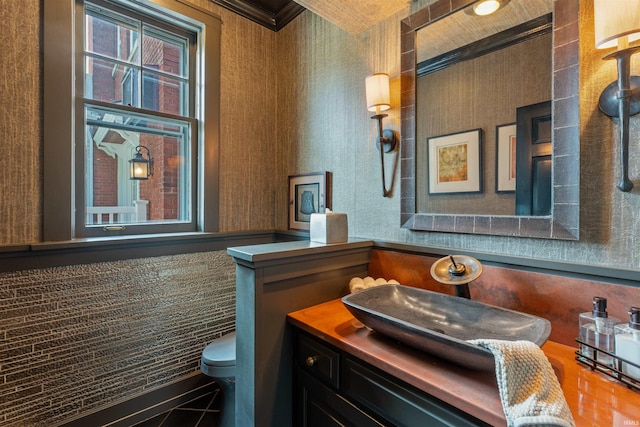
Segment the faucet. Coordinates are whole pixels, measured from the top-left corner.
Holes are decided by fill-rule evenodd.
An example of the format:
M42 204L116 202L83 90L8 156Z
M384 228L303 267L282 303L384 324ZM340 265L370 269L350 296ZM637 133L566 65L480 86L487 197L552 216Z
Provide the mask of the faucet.
M470 290L468 284L472 281L479 277L482 271L482 265L478 260L469 256L461 255L456 255L457 263L453 255L448 255L435 262L431 267L431 276L437 281L444 284L455 286L455 296L470 299Z

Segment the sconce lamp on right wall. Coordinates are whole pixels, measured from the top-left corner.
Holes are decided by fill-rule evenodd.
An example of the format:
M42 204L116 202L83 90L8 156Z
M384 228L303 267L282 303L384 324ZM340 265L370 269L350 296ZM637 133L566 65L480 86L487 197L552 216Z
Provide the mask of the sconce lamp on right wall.
M386 189L384 155L389 152L394 150L397 144L397 140L393 131L389 129L383 129L382 119L388 116L382 113L390 108L390 99L389 78L388 74L382 73L375 73L365 79L366 97L368 111L377 113L370 118L378 121L378 132L377 145L380 152L382 180L383 197L390 197L391 191Z
M602 59L616 59L618 70L618 79L606 87L600 96L599 103L600 110L609 117L618 117L620 121L620 145L621 177L617 187L620 191L627 192L634 187L628 176L629 144L629 117L640 112L640 77L630 75L630 68L631 56L640 50L640 46L630 47L628 43L640 39L640 0L594 0L594 9L596 48L603 49L617 47L616 51L606 55Z

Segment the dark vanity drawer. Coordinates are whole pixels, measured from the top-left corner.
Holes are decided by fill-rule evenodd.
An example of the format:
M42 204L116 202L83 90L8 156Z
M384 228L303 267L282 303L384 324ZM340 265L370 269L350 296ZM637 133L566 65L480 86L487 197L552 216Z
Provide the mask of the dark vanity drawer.
M298 334L295 352L296 361L300 367L318 379L336 388L339 388L339 362L340 356L338 352L315 340L314 340L303 334Z
M374 368L369 368L363 363L347 356L343 360L342 387L341 392L352 401L388 421L389 425L400 426L420 426L439 427L454 426L458 427L483 426L489 425L445 403L434 397L429 396L394 378L386 375Z
M294 393L294 398L296 403L294 411L294 426L305 427L343 427L347 426L368 427L381 427L386 426L362 410L328 386L311 376L300 367L295 367L297 381Z

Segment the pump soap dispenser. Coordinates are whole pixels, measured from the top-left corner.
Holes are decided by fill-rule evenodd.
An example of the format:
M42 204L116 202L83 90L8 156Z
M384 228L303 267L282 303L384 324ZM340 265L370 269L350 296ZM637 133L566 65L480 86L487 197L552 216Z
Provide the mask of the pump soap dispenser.
M593 347L598 350L602 350L610 353L614 352L615 345L614 334L614 325L621 322L618 318L609 317L606 310L607 302L606 298L593 297L593 311L579 314L579 337L580 341L589 345L580 344L580 353L587 357L611 368L614 368L614 362L612 357L600 351L594 351Z
M629 311L630 319L628 324L615 325L615 355L628 361L636 365L640 366L640 308L636 307L631 307ZM640 367L635 367L621 360L620 370L624 373L632 377L637 380L640 380Z

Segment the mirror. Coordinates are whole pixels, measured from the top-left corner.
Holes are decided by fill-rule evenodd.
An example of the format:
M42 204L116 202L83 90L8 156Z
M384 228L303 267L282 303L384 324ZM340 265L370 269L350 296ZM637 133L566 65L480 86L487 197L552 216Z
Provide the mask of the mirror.
M478 175L485 185L477 189L455 189L461 194L453 194L445 185L441 194L428 183L429 146L448 143L452 134L473 130L465 123L460 124L460 112L445 120L437 120L438 110L451 110L451 106L435 97L425 106L424 86L452 92L451 98L464 98L470 91L463 91L449 83L422 83L417 74L424 74L425 64L431 61L433 67L438 69L460 61L460 56L476 55L477 45L486 45L486 32L470 35L466 30L471 25L455 23L452 18L465 13L464 9L474 1L458 2L459 8L451 9L449 0L438 0L402 21L402 68L401 79L402 133L401 165L402 171L402 227L416 230L501 235L574 240L578 238L579 208L579 130L578 75L579 55L578 0L553 1L553 39L549 35L536 37L538 43L552 44L553 61L548 61L553 77L546 93L534 96L530 103L535 105L543 98L551 100L552 119L545 123L551 144L547 165L552 189L549 209L542 215L535 216L531 213L515 216L513 193L495 193L497 165L483 162ZM495 162L496 135L501 135L499 126L515 120L496 117L474 125L480 136L479 158L489 152ZM530 20L522 18L523 10L538 2L528 0L513 0L500 12L509 14L503 27L491 31L519 33L509 29L521 22ZM480 211L464 208L465 200L471 206L489 205L495 207L500 199L511 199L510 205L502 210ZM529 50L519 43L504 49L491 48L498 54L509 49ZM526 97L513 100L513 105L522 106L529 104ZM463 208L456 211L447 210L447 204ZM440 205L428 203L429 196L439 201ZM452 74L453 67L440 74ZM475 92L484 85L476 82ZM433 52L424 54L426 45ZM508 113L515 114L511 105ZM520 86L532 86L528 82ZM468 160L473 158L470 150ZM517 81L522 75L512 78Z
M550 215L551 167L550 109L552 70L552 0L515 0L493 14L482 16L459 11L417 31L416 58L416 199L418 212L449 214L499 215ZM518 120L525 121L526 106L546 102L544 126L533 145L523 132L516 142ZM469 144L465 137L474 128L479 139ZM446 37L450 28L460 28L460 37ZM537 155L526 156L529 147ZM524 155L516 157L516 151Z

